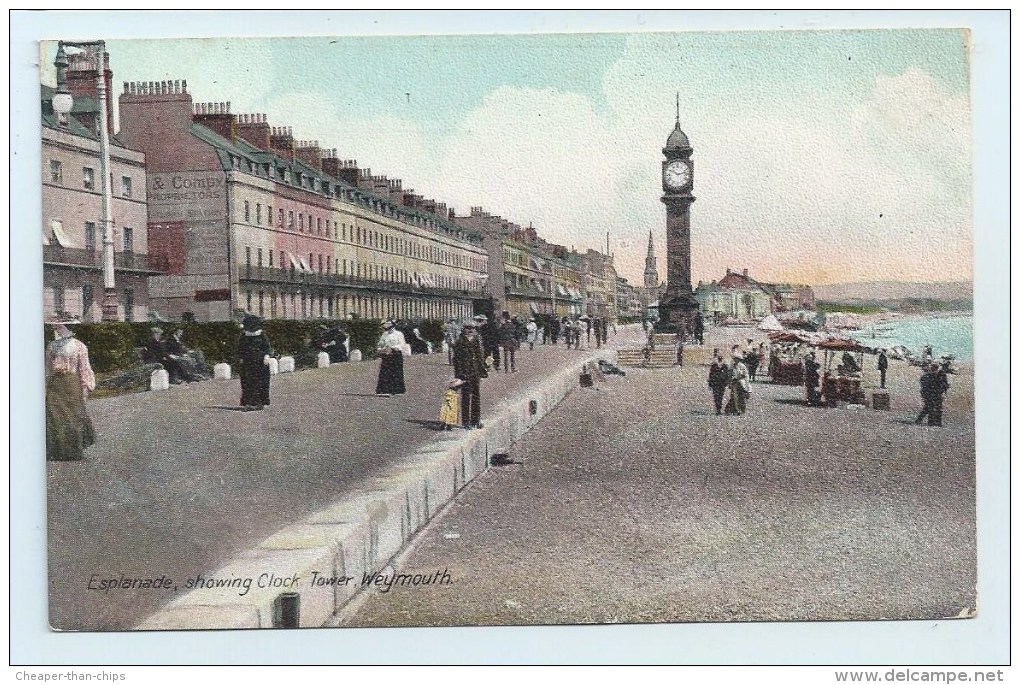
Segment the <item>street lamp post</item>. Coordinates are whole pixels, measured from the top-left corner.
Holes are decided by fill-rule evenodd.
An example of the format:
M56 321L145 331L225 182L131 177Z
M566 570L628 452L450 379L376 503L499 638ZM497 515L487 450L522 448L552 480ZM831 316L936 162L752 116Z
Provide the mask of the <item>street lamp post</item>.
M73 99L66 86L66 71L68 64L64 46L94 51L97 80L98 119L100 155L100 174L102 194L101 207L101 220L103 228L103 243L102 266L104 289L102 321L115 321L119 319L118 299L115 287L115 273L113 223L111 216L112 196L110 165L108 117L106 95L107 88L105 78L105 40L80 42L59 41L55 63L57 74L57 91L53 99L53 108L60 124L66 124L67 117L73 106Z

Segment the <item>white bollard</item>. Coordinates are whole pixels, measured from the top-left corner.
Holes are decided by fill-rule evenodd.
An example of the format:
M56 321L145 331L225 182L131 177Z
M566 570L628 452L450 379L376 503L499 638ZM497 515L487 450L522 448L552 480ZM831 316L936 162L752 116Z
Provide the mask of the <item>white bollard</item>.
M225 363L218 363L213 366L215 380L231 380L231 368L229 364Z
M328 352L319 352L317 358L317 364L318 368L324 368L330 366L330 360Z
M449 344L444 340L442 343L442 352L444 353L448 353L449 351Z
M269 366L270 375L277 375L279 372L279 361L275 358L270 358L268 366Z
M157 370L152 372L150 379L150 390L157 391L169 390L169 373L165 370Z
M360 349L355 349L350 352L349 361L354 362L358 362L362 361L362 354Z
M410 357L412 353L411 348L409 344L405 343L402 347L402 352L403 356L408 357Z
M426 341L428 355L433 353L433 346L431 342Z
M279 361L279 373L290 373L295 371L295 359L291 356L282 356Z

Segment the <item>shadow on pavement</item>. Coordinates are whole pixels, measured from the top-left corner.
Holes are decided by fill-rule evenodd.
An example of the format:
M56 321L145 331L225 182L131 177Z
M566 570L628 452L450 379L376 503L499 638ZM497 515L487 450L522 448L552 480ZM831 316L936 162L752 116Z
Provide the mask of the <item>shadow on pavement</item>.
M204 407L207 409L216 409L228 411L235 411L242 412L246 411L246 408L240 406L230 405L212 405Z
M409 423L418 425L437 431L441 431L445 430L446 424L435 420L429 420L411 419L409 418L405 420Z

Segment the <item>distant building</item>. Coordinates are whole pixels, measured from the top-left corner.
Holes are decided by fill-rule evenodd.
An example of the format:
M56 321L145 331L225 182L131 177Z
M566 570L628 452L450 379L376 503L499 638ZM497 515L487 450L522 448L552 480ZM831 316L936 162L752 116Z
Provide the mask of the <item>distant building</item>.
M721 319L733 319L747 322L761 319L774 311L772 305L773 300L772 293L761 283L750 277L746 268L740 273L727 269L726 276L719 281L706 284L700 281L694 292L698 301L703 315Z
M534 226L523 227L477 206L472 207L468 216L452 216L451 220L458 225L481 233L484 237L484 246L489 255L488 266L489 270L485 293L490 298L494 312L508 311L513 315L526 317L536 313L552 314L559 317L578 315L585 312L584 265L576 253L570 253L562 246L552 244L539 237Z
M102 189L100 172L99 121L94 58L87 53L69 55L67 82L74 99L73 111L61 122L52 109L53 88L42 86L42 223L44 314L70 313L88 322L100 321L105 290L102 270L104 230L102 219ZM111 217L113 232L114 278L118 304L118 320L138 321L147 319L149 302L147 278L165 269L165 263L148 255L147 228L147 180L145 155L129 147L110 130ZM113 74L107 69L106 76L108 83ZM112 129L112 118L106 124Z
M434 318L470 315L483 289L488 259L479 233L451 223L446 206L404 190L399 181L376 175L312 141L296 141L289 127L271 127L264 114L232 114L228 103L194 103L184 81L125 83L120 100L121 137L126 143L145 152L148 165L149 241L153 251L167 258L168 273L150 280L150 297L160 313L172 319L228 320L243 312L285 319L364 317Z
M772 313L814 308L815 300L813 290L809 285L783 283L777 284L762 282L750 277L746 268L739 273L727 268L726 274L722 279L706 284L700 281L695 292L703 314L723 319L730 318L742 321L758 320Z

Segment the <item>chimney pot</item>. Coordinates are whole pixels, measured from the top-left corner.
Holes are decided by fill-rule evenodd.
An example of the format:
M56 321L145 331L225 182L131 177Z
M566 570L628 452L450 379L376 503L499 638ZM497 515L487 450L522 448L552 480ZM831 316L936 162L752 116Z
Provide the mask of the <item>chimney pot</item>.
M186 80L183 80L181 81L182 85L182 92L186 93L187 91L187 84Z
M743 276L746 277L748 276L748 269L746 268L745 267L742 271Z

